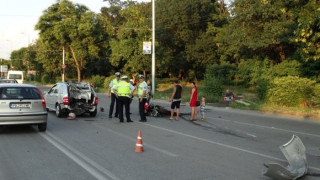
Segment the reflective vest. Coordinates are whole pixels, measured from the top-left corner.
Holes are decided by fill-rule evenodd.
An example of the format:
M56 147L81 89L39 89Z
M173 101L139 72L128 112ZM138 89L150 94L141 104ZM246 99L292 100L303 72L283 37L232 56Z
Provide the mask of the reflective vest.
M147 87L147 84L144 80L143 82L139 84L138 91L138 96L140 99L142 95L144 90L143 91L142 87ZM144 97L142 98L147 98L148 90L148 88L146 88L146 92Z
M126 97L130 97L130 84L128 82L124 81L120 81L117 85L117 92L118 96Z
M114 88L118 83L117 79L113 79L112 82L113 82L112 85L111 89L111 93L114 93Z

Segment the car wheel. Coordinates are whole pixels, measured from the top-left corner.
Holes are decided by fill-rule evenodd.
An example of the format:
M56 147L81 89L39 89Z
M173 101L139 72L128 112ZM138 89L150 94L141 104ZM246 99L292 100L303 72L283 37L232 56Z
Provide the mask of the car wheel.
M93 117L95 117L97 114L97 108L92 112L90 112L90 116Z
M58 103L56 106L56 116L58 117L62 117L62 114L61 107Z
M42 132L46 131L47 127L47 123L41 123L43 124L38 124L38 128L40 132Z

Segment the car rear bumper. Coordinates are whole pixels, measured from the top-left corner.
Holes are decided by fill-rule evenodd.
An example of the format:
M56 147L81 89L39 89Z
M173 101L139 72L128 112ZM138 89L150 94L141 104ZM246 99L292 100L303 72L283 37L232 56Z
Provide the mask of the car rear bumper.
M71 108L71 106L67 105L60 104L61 109L64 111L76 111L85 113L86 112L93 112L97 109L97 105L86 105L81 107L81 108L79 107Z
M0 125L10 125L27 124L36 124L45 123L47 122L48 114L47 112L43 112L39 113L0 113Z

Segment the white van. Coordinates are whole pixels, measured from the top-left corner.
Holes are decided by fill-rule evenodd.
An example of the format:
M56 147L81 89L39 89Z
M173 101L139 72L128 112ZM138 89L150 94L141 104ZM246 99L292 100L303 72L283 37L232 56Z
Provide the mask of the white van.
M7 79L13 79L18 80L16 81L20 84L23 84L24 82L24 78L23 71L8 71Z

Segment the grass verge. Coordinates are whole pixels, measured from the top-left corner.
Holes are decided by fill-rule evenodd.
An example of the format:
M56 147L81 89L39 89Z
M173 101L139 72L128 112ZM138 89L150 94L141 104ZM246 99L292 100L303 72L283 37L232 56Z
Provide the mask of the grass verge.
M320 112L319 108L310 107L306 108L296 107L285 107L277 105L271 104L264 104L258 109L261 111L267 113L281 114L287 116L298 117L303 118L320 119Z

